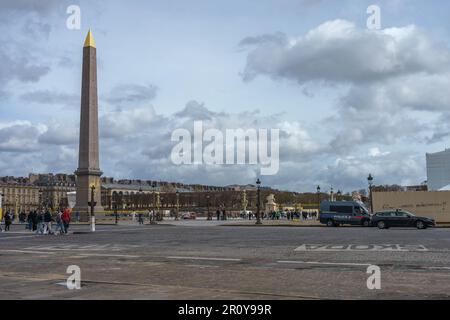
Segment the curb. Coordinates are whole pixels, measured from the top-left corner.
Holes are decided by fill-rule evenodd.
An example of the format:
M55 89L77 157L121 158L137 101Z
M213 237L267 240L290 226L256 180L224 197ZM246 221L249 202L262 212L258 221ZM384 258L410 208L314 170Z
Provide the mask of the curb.
M250 224L246 225L242 224L228 224L226 225L219 225L217 226L228 227L285 227L296 228L294 227L301 228L318 228L327 227L324 225L285 225L287 224L282 225L262 224L263 225Z
M226 227L277 227L298 228L329 228L325 225L276 225L264 224L260 225L252 224L247 225L239 224L234 225L230 224L226 224L228 225L219 225L217 226ZM450 229L450 225L446 225L440 226L439 225L429 229ZM338 228L363 228L365 227L359 226L341 226ZM369 227L372 228L377 228L375 227Z

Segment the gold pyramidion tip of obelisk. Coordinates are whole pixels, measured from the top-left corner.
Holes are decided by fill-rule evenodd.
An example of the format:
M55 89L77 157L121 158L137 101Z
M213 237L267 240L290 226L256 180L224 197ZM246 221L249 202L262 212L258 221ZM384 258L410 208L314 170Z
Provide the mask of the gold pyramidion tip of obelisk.
M95 40L94 39L91 31L90 28L86 38L84 45L84 47L91 47L96 48Z

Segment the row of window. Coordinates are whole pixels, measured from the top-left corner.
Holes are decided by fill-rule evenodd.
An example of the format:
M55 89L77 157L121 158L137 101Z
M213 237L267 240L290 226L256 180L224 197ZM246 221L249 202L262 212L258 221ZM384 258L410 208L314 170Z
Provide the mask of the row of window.
M1 191L1 193L5 195L12 194L29 194L38 193L39 191L38 189L22 188L2 188Z

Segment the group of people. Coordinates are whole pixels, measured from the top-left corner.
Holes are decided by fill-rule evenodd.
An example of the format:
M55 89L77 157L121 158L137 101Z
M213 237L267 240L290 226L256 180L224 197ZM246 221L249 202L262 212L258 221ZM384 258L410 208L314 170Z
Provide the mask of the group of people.
M51 234L67 234L71 220L71 213L70 209L58 210L52 214L50 210L46 209L47 210L31 211L28 214L24 213L19 214L19 223L24 224L26 229L36 233L44 235ZM5 232L10 231L10 227L14 219L14 214L8 210L2 218L1 225L6 226L0 231Z
M226 210L223 210L217 209L216 214L217 220L227 220L227 215Z
M317 212L308 212L304 211L300 212L296 211L289 211L283 212L277 211L273 211L269 213L268 218L269 219L274 220L278 220L286 218L288 220L300 219L305 221L306 220L317 220L318 214L317 216Z
M267 213L263 212L262 213L261 218L265 220L278 220L282 219L291 220L297 219L306 220L317 220L318 215L317 212L308 212L304 211L300 212L296 211L288 211L284 212L280 211L271 211ZM243 218L245 218L251 220L257 216L251 212Z
M132 215L132 221L135 222L136 220L136 215L137 217L137 218L139 225L143 225L144 223L144 214L142 212L136 213L134 210L131 215ZM150 221L152 219L151 214L152 216L152 212L149 211L149 217Z

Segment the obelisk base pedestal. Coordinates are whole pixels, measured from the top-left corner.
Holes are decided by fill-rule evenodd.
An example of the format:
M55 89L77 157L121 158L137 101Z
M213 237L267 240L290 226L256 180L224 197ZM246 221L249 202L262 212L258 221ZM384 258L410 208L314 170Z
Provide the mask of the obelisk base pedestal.
M104 209L101 203L101 182L100 177L102 174L102 172L98 170L82 170L78 169L75 173L77 176L77 185L76 204L72 212L76 215L76 212L78 212L80 217L80 221L85 222L90 221L90 217L91 207L88 205L91 200L91 187L94 186L94 202L96 202L94 209L94 215L100 214L103 217Z

